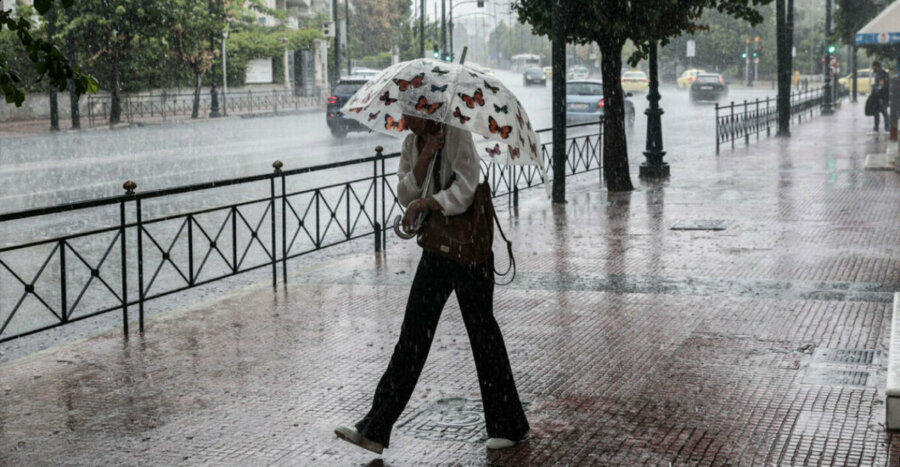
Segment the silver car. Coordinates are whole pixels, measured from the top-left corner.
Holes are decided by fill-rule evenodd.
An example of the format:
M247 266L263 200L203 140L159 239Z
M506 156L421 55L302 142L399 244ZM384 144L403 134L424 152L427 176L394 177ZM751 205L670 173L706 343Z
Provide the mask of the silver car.
M567 124L572 124L596 122L605 114L605 106L602 81L597 80L580 80L576 81L567 81L566 86L566 118ZM633 95L626 92L624 106L626 123L630 126L635 122L635 111L633 102L628 98Z

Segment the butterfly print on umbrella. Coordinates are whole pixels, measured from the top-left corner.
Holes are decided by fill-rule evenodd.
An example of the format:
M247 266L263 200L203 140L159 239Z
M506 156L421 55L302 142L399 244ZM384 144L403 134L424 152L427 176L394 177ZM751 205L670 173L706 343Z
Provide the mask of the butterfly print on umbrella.
M476 104L480 106L484 106L485 104L481 88L477 88L471 96L462 93L458 93L458 95L464 102L466 106L471 109L475 108Z
M500 87L498 86L494 86L490 85L487 81L483 81L484 86L495 94L500 90Z
M438 75L444 75L450 72L448 71L450 70L445 70L441 69L437 66L436 66L430 71Z
M494 108L496 112L501 113L508 114L508 105L500 106L493 104Z
M376 119L379 115L381 111L380 110L374 113L369 113L368 117L368 121L371 121Z
M452 115L453 117L458 118L461 124L464 124L470 120L471 118L462 114L460 108L456 106L455 110Z
M489 129L492 134L499 134L503 139L507 139L512 130L512 127L507 125L501 126L492 116L488 116L489 124Z
M399 99L394 98L390 98L389 91L385 91L379 98L380 101L384 102L384 105L390 105L397 101Z
M414 88L418 88L422 86L424 82L425 73L421 72L412 78L408 80L400 79L393 79L393 82L398 85L400 91L404 92L408 90L410 86Z
M448 86L446 84L442 86L431 85L431 91L434 92L443 92L447 90Z
M535 145L530 136L529 135L528 140L530 149L535 158L539 157L538 154L536 145Z
M501 150L499 144L495 144L493 148L485 148L485 149L490 157L493 158L496 156L500 156L501 154Z
M512 159L516 159L520 156L520 152L519 148L510 146L509 150L510 152L510 158Z
M387 114L385 116L385 129L390 130L403 131L405 128L405 120L402 118L396 121L391 115Z
M431 103L428 102L425 96L420 96L415 107L415 109L419 111L424 111L428 115L432 114L443 105L443 102Z
M349 109L349 111L355 113L359 113L362 111L363 107L355 107L357 108L353 108Z
M522 117L521 114L520 109L517 108L516 115L517 120L520 127L522 127L524 126L524 122Z

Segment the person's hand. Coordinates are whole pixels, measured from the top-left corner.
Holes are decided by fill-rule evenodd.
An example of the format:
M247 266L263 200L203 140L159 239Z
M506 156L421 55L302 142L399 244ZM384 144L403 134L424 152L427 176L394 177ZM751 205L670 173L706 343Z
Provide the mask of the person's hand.
M413 232L416 221L420 213L424 212L427 209L423 199L417 199L410 203L407 207L401 223L404 232L409 233Z

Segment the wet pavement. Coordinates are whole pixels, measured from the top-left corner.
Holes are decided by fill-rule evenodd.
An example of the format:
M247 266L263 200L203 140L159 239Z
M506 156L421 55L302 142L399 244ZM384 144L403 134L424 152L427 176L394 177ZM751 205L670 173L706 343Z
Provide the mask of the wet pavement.
M268 282L153 317L144 334L125 340L118 330L0 364L0 465L48 464L393 465L900 465L900 440L884 431L884 394L892 291L900 291L900 175L890 171L863 171L864 155L884 148L886 136L871 136L860 105L845 105L838 113L795 127L791 140L771 138L721 153L669 146L672 180L662 185L641 184L634 193L612 194L598 187L596 172L568 179L568 205L551 207L540 189L523 192L517 209L497 200L499 215L515 246L519 275L511 286L496 288L495 309L532 430L528 441L504 452L486 452L478 382L457 303L449 300L423 375L384 455L379 457L335 439L333 426L357 421L365 412L394 345L418 255L417 246L392 239L385 254L357 253L321 261L314 255L274 293Z

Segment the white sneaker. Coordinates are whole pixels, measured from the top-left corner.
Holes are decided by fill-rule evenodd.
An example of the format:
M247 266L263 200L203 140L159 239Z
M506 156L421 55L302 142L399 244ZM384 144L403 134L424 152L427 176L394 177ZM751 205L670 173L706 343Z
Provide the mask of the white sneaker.
M384 448L382 444L371 440L365 437L354 428L343 426L338 426L334 431L337 436L341 439L377 454L382 454Z
M520 441L514 441L509 439L503 438L489 438L486 444L486 448L492 450L503 449L515 446L525 439L528 433L527 431Z

